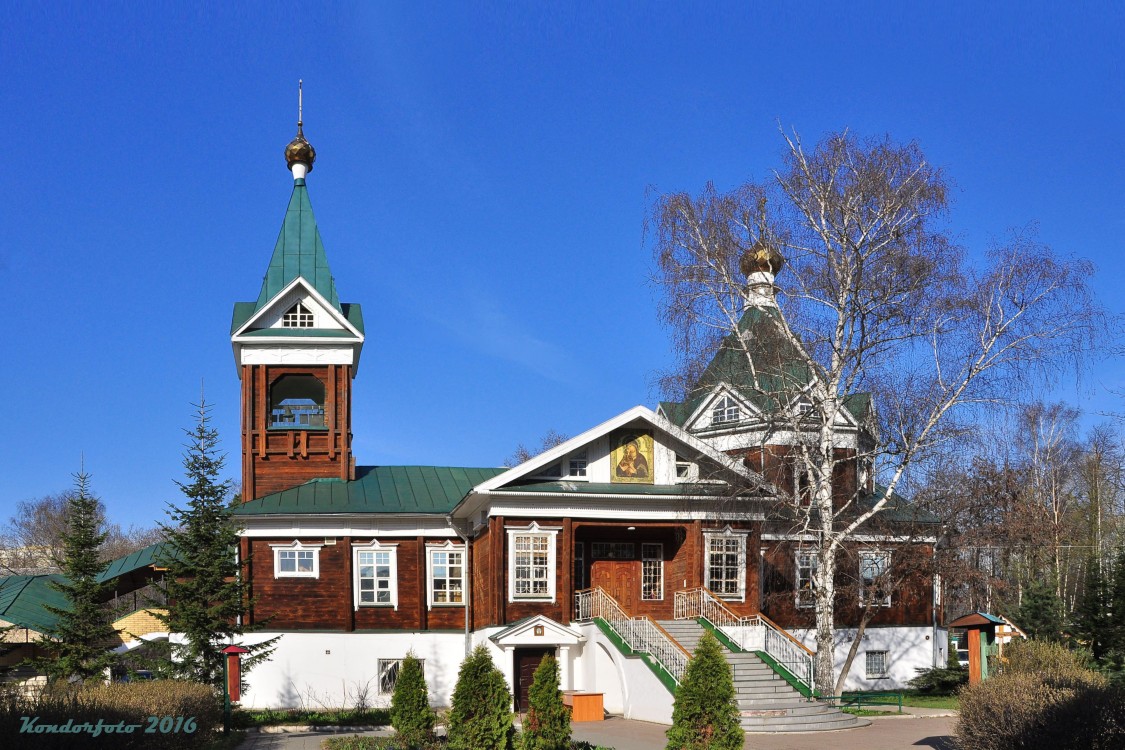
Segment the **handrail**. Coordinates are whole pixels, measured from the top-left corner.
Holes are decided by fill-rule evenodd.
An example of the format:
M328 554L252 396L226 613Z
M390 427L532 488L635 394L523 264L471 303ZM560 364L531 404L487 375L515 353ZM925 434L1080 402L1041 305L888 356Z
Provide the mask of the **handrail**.
M787 631L779 626L764 614L759 612L756 616L762 620L768 626L773 628L793 642L796 646L806 652L811 658L815 657L815 653Z
M744 650L762 650L809 689L813 689L815 660L813 652L763 614L740 616L731 611L715 594L704 586L676 593L674 601L674 615L676 619L705 619ZM747 636L753 637L754 647L747 647Z
M647 616L629 616L615 599L599 587L575 592L575 621L598 619L604 621L633 652L648 654L678 685L682 680L691 655L656 622Z

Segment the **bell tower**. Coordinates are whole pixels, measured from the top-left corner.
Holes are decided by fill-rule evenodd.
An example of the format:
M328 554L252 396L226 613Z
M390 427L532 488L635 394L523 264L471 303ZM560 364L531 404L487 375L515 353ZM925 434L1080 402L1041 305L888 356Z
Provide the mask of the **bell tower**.
M351 397L364 337L360 305L340 303L307 191L306 180L317 154L304 135L300 98L297 134L285 149L286 162L293 177L293 191L257 301L235 303L231 339L241 384L242 500L247 501L318 479L354 480L355 464L351 448Z

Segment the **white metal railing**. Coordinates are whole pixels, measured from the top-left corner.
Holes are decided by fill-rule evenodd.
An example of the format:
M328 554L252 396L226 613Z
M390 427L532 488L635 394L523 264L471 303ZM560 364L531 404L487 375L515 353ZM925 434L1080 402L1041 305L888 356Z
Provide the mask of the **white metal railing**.
M674 619L689 619L704 618L742 649L748 651L763 651L811 690L814 683L814 654L787 632L763 615L741 616L734 613L717 597L704 586L676 593L674 600Z
M601 618L633 652L648 654L678 685L682 680L690 655L654 621L646 616L630 616L623 610L615 599L600 588L595 588L575 593L575 620L580 621Z

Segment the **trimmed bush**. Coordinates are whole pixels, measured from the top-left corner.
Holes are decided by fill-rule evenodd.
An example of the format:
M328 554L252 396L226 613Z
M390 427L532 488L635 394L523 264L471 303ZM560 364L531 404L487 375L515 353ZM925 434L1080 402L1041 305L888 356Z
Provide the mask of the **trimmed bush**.
M673 724L667 732L668 739L667 750L741 750L744 741L730 668L723 656L720 644L710 631L706 631L686 669L684 677L676 693L673 712Z
M1109 684L1105 678L1082 667L1079 657L1055 643L1028 641L1012 643L1005 651L1006 658L1000 673L978 685L965 688L960 695L961 709L957 735L960 747L977 750L1112 750L1125 747L1125 693Z
M452 704L448 719L448 745L451 750L511 750L513 733L511 706L511 698L504 677L495 666L485 646L480 645L462 663L452 699Z
M525 750L569 750L571 743L570 711L563 703L559 685L558 662L550 655L544 657L535 672L528 696L529 706L528 715L523 727L522 746Z
M132 748L156 748L163 750L198 747L212 739L222 720L222 704L211 687L184 681L160 680L147 682L104 685L74 689L68 686L51 689L34 701L9 692L0 697L0 737L16 738L20 748L51 750L55 748L103 748L111 746L116 750L128 750ZM27 717L33 727L92 725L120 725L121 729L110 733L105 729L96 737L90 732L51 733L27 728L22 717Z
M953 695L968 683L968 669L959 666L955 668L931 668L920 673L915 677L908 681L908 685L923 694L942 695Z
M436 715L429 704L428 693L421 662L410 652L404 659L399 672L391 702L391 723L405 745L420 745L432 739Z

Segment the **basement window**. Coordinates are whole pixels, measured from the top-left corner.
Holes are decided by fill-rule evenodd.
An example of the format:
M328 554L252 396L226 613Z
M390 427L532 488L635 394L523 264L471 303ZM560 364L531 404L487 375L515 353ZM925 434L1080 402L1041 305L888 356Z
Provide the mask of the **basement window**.
M866 679L878 679L887 677L887 651L883 650L879 651L869 651L865 652L866 674Z

